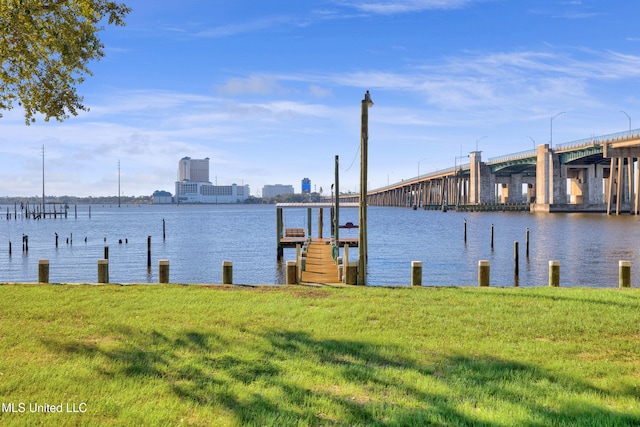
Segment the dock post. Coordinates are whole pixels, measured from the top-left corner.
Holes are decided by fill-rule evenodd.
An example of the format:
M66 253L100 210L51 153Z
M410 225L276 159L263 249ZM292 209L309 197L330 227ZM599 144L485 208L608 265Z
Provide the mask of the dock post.
M514 241L514 276L516 279L516 285L518 284L517 280L519 277L519 243L518 241Z
M486 287L490 286L490 261L486 260L478 260L478 286L482 287Z
M550 260L549 263L549 286L552 287L559 287L560 285L560 261Z
M358 262L350 262L346 264L345 265L345 283L349 285L355 285L357 284L358 274L357 275Z
M151 269L151 236L148 236L147 243L147 265L148 269Z
M289 285L296 284L298 283L297 278L297 262L293 260L289 260L287 261L286 262L286 284Z
M318 211L318 238L322 239L323 237L323 208L319 208Z
M222 284L232 284L233 282L233 270L232 261L223 261L222 266Z
M491 224L491 248L493 251L494 247L494 224Z
M307 227L308 237L311 238L312 234L312 208L308 208L307 211Z
M159 260L158 272L159 282L159 283L168 284L169 282L169 270L170 264L169 260Z
M464 243L468 242L467 241L467 222L465 218L464 220Z
M420 261L412 261L411 264L411 269L412 273L411 278L411 286L422 286L422 262Z
M108 259L101 259L99 260L98 261L98 283L109 283Z
M39 259L38 278L38 282L41 283L49 283L49 260L47 260L41 259L40 261Z
M529 228L526 228L526 258L529 258Z
M631 286L631 274L630 269L631 271L630 261L620 260L619 263L619 288L627 288Z
M104 259L109 259L109 248L108 246L104 246Z
M276 208L276 235L277 233L276 239L277 259L279 262L282 258L284 253L284 249L281 244L281 240L283 233L283 208Z

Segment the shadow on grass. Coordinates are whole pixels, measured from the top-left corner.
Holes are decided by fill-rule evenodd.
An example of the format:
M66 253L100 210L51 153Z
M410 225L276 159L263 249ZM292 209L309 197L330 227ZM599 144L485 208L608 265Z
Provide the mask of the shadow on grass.
M633 416L612 410L607 405L608 400L623 397L639 400L632 390L623 396L594 387L578 379L558 376L534 366L490 357L471 358L463 355L430 354L419 362L403 355L404 349L393 345L381 345L344 339L320 340L305 332L272 330L258 334L247 333L243 340L226 340L216 334L185 331L169 336L157 331L143 332L123 327L116 341L91 340L64 342L45 340L47 347L66 355L106 359L106 363L97 363L106 382L115 377L141 382L161 380L176 398L192 406L197 420L198 408L207 407L215 413L233 414L236 422L242 425L470 425L478 426L507 425L640 425Z

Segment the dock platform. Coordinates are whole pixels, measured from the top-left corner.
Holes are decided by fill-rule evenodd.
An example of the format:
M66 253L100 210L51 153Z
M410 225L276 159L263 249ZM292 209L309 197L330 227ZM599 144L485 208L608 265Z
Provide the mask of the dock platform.
M325 239L313 238L308 247L306 261L306 269L302 272L301 283L306 284L341 284L341 280L338 276L338 268L335 261L332 256L332 246L329 239Z

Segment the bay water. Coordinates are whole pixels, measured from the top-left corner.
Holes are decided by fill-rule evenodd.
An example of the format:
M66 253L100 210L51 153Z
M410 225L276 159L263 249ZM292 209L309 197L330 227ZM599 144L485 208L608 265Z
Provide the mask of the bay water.
M109 246L109 278L111 283L158 283L158 259L170 260L170 283L204 284L221 282L223 260L233 261L234 284L283 284L285 260L295 259L295 249L286 249L283 261L276 261L276 207L272 205L93 205L70 206L67 218L23 219L6 219L6 210L13 214L14 206L0 206L0 282L38 282L38 260L47 258L50 263L50 283L95 283L97 279L97 260L104 257L104 247ZM516 212L444 212L382 207L368 207L369 260L368 265L368 285L409 286L411 261L423 261L423 286L476 286L478 260L491 261L491 286L546 286L548 282L548 262L553 259L561 262L561 286L616 287L618 282L618 260L632 261L632 287L640 286L640 217L627 215L611 216L600 214L539 214ZM307 209L284 209L284 227L306 228ZM340 209L340 223L358 223L358 209ZM519 243L519 276L514 277L514 244ZM325 208L323 235L330 236L330 211ZM341 229L341 237L358 237L358 229ZM313 235L317 235L318 209L312 209ZM151 236L151 269L147 268L147 236ZM29 251L22 251L22 235L28 236ZM525 237L527 228L530 236L529 253L527 258ZM351 249L349 256L352 261L357 260L357 250ZM467 225L467 241L463 240L465 220ZM494 230L494 243L491 247L491 226ZM59 235L55 248L55 233ZM9 241L13 251L9 255Z

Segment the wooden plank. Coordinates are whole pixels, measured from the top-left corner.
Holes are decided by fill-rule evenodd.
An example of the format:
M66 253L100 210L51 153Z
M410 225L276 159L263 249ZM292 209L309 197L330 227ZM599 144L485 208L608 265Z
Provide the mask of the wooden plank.
M331 284L341 283L338 277L338 269L335 260L333 260L331 251L332 245L328 244L328 239L314 239L309 245L307 253L306 269L302 273L302 283Z

